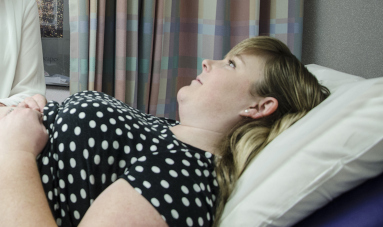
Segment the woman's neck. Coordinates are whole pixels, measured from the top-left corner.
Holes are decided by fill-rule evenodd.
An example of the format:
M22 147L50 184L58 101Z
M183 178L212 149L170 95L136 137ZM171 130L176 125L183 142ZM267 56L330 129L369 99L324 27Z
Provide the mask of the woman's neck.
M206 129L190 126L180 124L170 128L170 129L175 136L181 141L187 144L191 145L207 152L209 152L218 156L217 145L222 139L223 135L224 134L213 131L211 131Z

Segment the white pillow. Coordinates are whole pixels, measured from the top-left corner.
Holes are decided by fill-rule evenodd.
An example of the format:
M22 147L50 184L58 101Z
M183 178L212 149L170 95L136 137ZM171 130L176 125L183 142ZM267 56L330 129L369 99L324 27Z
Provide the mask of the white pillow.
M367 79L343 73L317 65L308 65L308 69L325 85L329 86L332 93L326 100L311 111L304 117L274 140L255 158L239 180L225 208L222 218L221 226L291 226L331 200L340 194L352 188L366 180L383 172L383 78Z
M312 73L314 74L321 84L325 85L333 94L336 90L336 89L343 85L347 83L356 82L361 80L365 80L365 78L337 71L329 68L314 64L308 64L310 65L306 65L307 69Z

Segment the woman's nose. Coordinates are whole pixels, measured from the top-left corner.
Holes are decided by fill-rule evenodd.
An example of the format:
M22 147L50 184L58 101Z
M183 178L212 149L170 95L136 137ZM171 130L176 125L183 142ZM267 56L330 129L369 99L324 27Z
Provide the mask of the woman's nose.
M209 72L211 70L212 64L212 60L206 59L205 58L202 62L202 67L204 72L205 71Z

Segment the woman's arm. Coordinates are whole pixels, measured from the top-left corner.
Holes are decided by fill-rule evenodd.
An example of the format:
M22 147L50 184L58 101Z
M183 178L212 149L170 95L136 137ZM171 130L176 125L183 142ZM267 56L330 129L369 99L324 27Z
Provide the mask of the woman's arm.
M14 109L14 107L0 106L0 119L1 119L12 109Z
M52 215L41 183L40 176L37 169L35 157L30 152L19 152L14 151L10 152L0 152L0 183L1 181L0 190L0 223L4 226L34 226L38 227L43 226L56 226L55 222Z
M14 108L14 110L4 117L0 119L0 180L0 223L4 226L56 226L55 222L52 216L41 182L36 163L36 156L42 149L46 143L48 138L45 128L42 124L42 114L32 109L22 108Z
M24 20L22 26L22 33L20 51L18 63L15 73L14 86L11 91L12 96L24 98L25 96L30 96L34 94L38 94L45 95L46 89L44 71L40 27L37 4L35 0L30 1L26 1L28 6L25 11L24 16Z
M154 207L141 195L126 181L122 179L119 179L111 185L103 192L98 196L85 215L79 226L105 227L124 226L155 226L157 227L168 226Z
M6 81L9 82L3 86L7 85L7 94L9 98L0 99L0 102L8 106L16 105L24 99L35 94L45 95L46 89L44 71L40 27L37 4L35 0L24 0L22 1L9 1L6 15L11 15L6 18L2 18L8 26L5 28L9 38L5 39L5 44L1 45L7 45L5 55L8 60L6 67L1 69L5 72Z
M0 120L0 165L0 183L0 223L5 226L56 226L43 189L36 163L36 157L44 146L48 138L39 112L28 108L16 108ZM167 226L167 225L155 208L128 183L127 181L120 179L107 188L94 202L89 209L82 220L79 226Z

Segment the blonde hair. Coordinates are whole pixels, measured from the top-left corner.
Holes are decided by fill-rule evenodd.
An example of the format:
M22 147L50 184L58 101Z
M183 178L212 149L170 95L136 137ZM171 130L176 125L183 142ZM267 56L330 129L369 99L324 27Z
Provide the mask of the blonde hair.
M227 55L232 56L244 54L249 54L261 57L265 60L263 75L250 89L250 94L265 97L275 97L278 101L278 108L274 113L266 117L256 120L248 118L242 120L223 140L220 144L221 157L216 158L216 168L217 178L220 188L220 192L218 198L214 225L218 226L225 205L233 189L236 182L254 157L269 143L282 132L304 116L309 111L320 103L329 96L330 92L326 87L320 85L318 81L294 55L290 51L286 45L277 39L264 36L261 36L247 39L235 46Z

